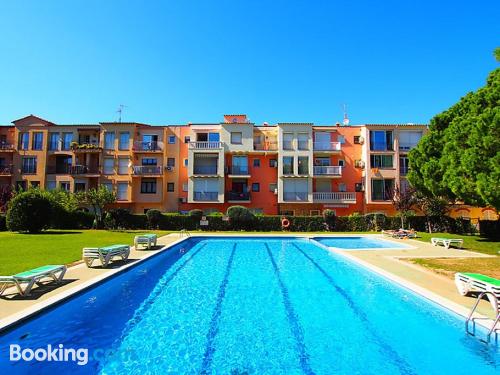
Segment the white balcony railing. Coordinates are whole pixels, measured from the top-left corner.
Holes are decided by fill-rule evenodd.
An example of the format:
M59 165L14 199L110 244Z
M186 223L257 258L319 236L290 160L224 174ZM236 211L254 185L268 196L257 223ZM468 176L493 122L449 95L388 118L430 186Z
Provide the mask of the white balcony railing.
M339 142L314 142L313 145L313 150L316 151L341 151L341 143Z
M133 171L134 175L161 175L163 170L164 169L160 166L154 166L151 165L147 166L133 166Z
M313 192L313 202L356 202L355 192Z
M342 174L342 167L340 166L314 166L314 175L317 176L341 176Z
M189 148L194 149L218 149L222 148L223 144L223 142L215 141L204 141L200 142L190 142L189 144Z

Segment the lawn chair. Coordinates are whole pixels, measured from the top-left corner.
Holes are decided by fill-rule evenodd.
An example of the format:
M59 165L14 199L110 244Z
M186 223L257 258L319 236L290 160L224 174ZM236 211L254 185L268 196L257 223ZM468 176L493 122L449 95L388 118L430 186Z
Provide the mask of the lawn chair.
M442 245L448 250L450 246L454 244L460 248L462 248L463 244L463 239L445 238L431 238L431 242L433 246Z
M147 249L151 249L152 246L156 247L157 243L157 235L155 234L141 234L143 235L139 235L135 236L134 241L134 245L136 250L139 250L138 246L141 245L145 246Z
M12 276L0 276L0 297L10 286L16 286L20 295L25 296L29 296L32 289L35 284L41 285L41 280L48 278L50 278L57 283L61 283L66 271L66 266L62 265L48 265L40 267L31 270L19 273ZM24 289L23 288L23 284L27 284Z
M471 292L489 292L496 296L497 299L500 299L500 280L485 275L474 273L455 273L455 283L460 294L465 296ZM495 311L499 311L500 305L499 307L496 299L488 293L487 296L491 304Z
M91 267L95 260L100 260L102 267L107 267L114 257L119 257L123 260L127 260L130 253L130 245L113 245L109 246L100 248L83 248L83 259L88 267Z

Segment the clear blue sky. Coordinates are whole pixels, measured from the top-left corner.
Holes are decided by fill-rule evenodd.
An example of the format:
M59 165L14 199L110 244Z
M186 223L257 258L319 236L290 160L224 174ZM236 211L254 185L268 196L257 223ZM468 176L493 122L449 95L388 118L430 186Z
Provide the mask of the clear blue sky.
M78 123L116 120L118 104L126 104L123 120L159 124L221 121L223 113L247 113L254 122L298 122L331 123L342 120L342 104L347 103L351 123L406 122L426 122L435 114L449 107L467 92L484 85L487 74L498 66L492 55L494 48L500 45L500 1L431 0L415 1L317 1L239 0L217 1L117 1L87 0L57 1L0 1L0 125L32 113L58 123Z

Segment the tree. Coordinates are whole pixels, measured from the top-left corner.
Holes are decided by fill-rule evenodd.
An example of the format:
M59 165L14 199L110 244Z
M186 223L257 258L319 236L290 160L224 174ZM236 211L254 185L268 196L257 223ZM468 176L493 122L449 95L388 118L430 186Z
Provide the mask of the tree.
M467 204L478 206L490 206L500 210L500 140L500 69L496 69L488 77L486 86L473 93L469 93L456 104L431 120L429 131L409 154L410 162L410 170L408 178L413 187L427 196L442 197L450 201L461 201ZM500 49L496 49L495 55L500 62Z
M409 215L417 201L416 198L416 193L414 188L410 187L403 191L397 184L393 189L393 194L390 195L391 197L392 204L399 214L401 219L401 228L405 229L404 228L405 224L405 220Z
M10 201L13 196L13 190L11 186L9 185L0 185L0 212L4 212L7 210L8 202Z
M247 208L243 206L235 205L237 206L232 206L228 208L226 213L229 218L229 220L234 229L245 229L249 227L255 218L253 213Z
M325 209L323 212L323 218L325 222L326 226L329 231L333 231L335 224L336 218L335 211L329 209Z
M93 211L95 224L97 228L103 228L103 220L106 214L106 208L111 204L115 203L116 199L116 195L105 187L101 185L98 189L89 189L88 191L82 192L77 194L77 197L82 204L91 206Z
M6 220L7 228L12 231L35 233L39 232L50 227L54 210L54 202L52 196L46 192L36 189L30 189L26 191L16 194L9 203Z
M446 215L448 208L448 201L440 197L426 196L421 194L417 194L416 204L418 208L422 211L426 218L427 226L429 233L432 233L432 219L439 219Z

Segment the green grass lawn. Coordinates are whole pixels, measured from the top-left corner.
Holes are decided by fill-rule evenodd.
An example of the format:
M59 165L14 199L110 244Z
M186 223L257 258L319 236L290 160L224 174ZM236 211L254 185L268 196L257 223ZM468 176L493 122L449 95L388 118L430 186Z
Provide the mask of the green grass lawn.
M34 268L40 266L50 264L69 264L81 259L83 247L95 247L116 244L128 244L133 245L134 236L138 233L144 233L144 231L116 231L94 230L80 230L58 231L53 230L42 234L22 234L11 232L0 232L0 275L9 275ZM159 235L164 235L170 233L166 231L151 231Z
M497 255L500 250L500 242L498 241L495 242L475 235L462 235L443 233L433 233L431 234L423 232L419 232L417 240L423 241L429 243L430 243L432 237L459 238L464 239L463 248L466 249L486 254L493 255Z

